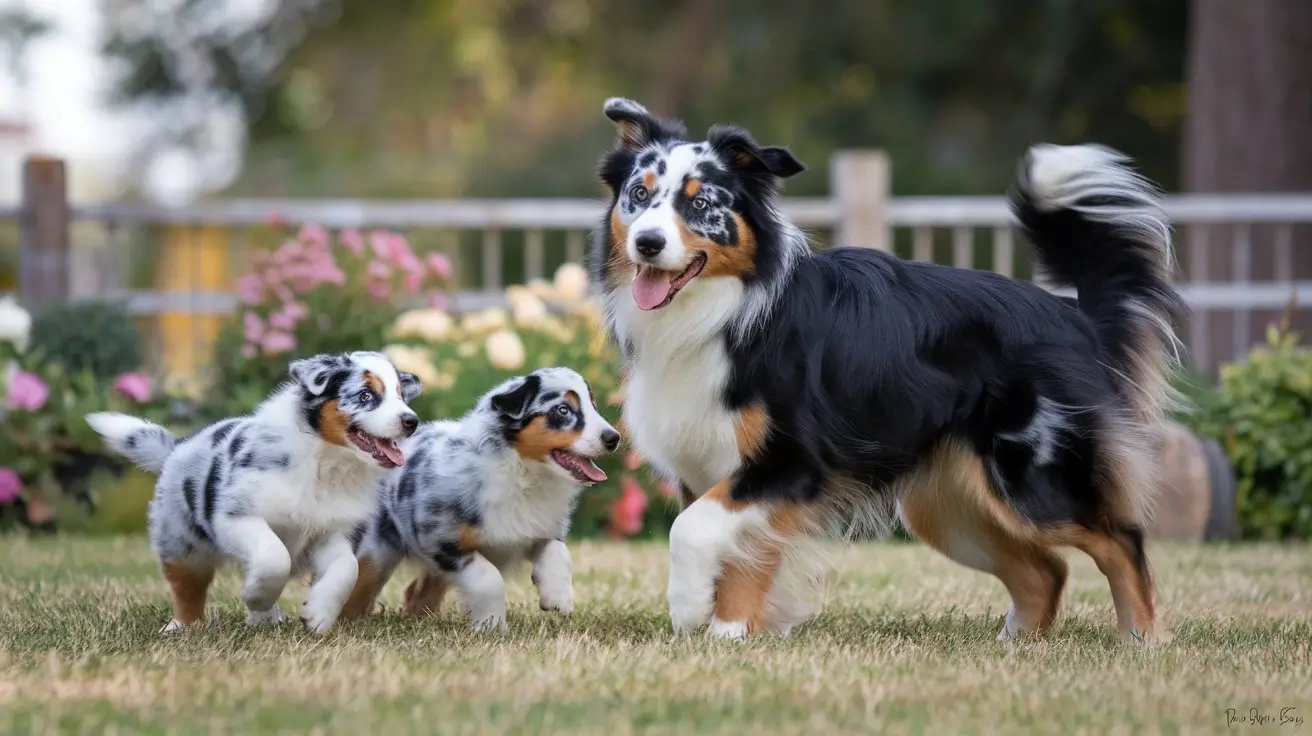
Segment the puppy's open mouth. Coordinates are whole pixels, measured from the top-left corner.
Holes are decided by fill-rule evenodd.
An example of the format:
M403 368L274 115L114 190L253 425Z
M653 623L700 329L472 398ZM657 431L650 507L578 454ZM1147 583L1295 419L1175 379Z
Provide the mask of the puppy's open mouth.
M643 310L652 310L661 308L667 305L673 300L677 293L702 272L707 263L707 256L703 251L697 251L689 264L681 273L657 269L647 265L638 265L636 275L632 287L635 303Z
M587 458L564 449L554 449L550 453L552 459L561 467L571 474L575 480L584 485L590 486L605 481L607 477L606 473L599 468L591 458Z
M404 464L404 456L394 440L382 438L368 433L355 426L351 426L347 432L347 437L351 443L363 451L371 455L380 467L387 469L395 468Z

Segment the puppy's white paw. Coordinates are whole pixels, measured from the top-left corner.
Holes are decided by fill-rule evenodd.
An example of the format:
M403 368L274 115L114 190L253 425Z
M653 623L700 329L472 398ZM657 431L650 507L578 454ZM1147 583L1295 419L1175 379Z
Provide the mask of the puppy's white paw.
M572 613L574 605L572 588L567 587L560 590L552 590L548 588L540 589L540 608L545 611L554 611L564 614Z
M710 622L709 633L712 637L730 640L744 640L748 634L748 626L746 621L737 621L727 622L713 617Z
M476 618L471 616L470 621L471 629L476 632L486 632L497 631L501 633L508 633L508 626L504 614L499 614L493 613L480 618Z
M340 613L340 607L331 607L323 604L319 601L312 598L302 603L300 617L301 621L310 632L316 634L323 634L328 632L334 625Z
M283 616L279 606L275 604L269 609L263 612L247 610L246 624L251 627L270 626L277 626L283 622Z

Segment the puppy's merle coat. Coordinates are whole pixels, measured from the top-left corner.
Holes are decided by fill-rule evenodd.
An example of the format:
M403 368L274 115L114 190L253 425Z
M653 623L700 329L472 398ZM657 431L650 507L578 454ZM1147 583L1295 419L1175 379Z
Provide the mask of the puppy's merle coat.
M461 420L426 423L401 446L409 458L404 468L392 471L383 481L377 513L355 533L360 576L342 615L349 618L366 614L398 564L407 556L420 562L426 570L405 592L406 613L437 612L447 586L458 588L474 628L505 628L506 601L502 574L530 559L542 609L569 613L573 606L570 554L564 542L580 490L607 478L592 460L619 447L620 434L598 413L590 387L578 373L566 368L549 368L507 381L489 392Z
M386 357L372 351L294 360L289 367L291 379L275 391L249 416L225 419L179 441L166 428L118 412L89 414L86 421L104 438L108 446L159 477L149 511L150 540L172 591L174 617L163 631L174 631L201 619L214 571L225 558L239 561L245 572L243 594L249 625L282 621L277 602L289 577L310 571L316 579L302 608L302 620L318 634L331 628L355 582L357 569L348 534L375 509L379 476L405 462L397 441L413 433L420 422L406 404L422 390L414 375L397 371Z

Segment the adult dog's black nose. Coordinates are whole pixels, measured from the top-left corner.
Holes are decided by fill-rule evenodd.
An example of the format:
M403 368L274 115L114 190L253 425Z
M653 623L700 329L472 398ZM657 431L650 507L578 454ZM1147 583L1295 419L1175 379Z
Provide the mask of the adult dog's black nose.
M617 431L613 430L607 430L600 435L602 443L607 452L613 452L618 448L621 437Z
M403 432L407 437L412 436L419 426L419 419L416 414L410 413L402 416L400 421Z
M658 255L663 249L665 245L665 239L663 234L656 230L648 230L638 234L635 239L635 248L640 255L647 258L652 258Z

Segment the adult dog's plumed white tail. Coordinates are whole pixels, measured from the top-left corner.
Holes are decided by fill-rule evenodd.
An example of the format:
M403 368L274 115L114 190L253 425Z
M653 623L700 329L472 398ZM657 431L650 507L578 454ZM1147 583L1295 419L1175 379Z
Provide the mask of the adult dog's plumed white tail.
M176 445L176 438L169 430L152 422L125 414L113 412L99 412L86 415L86 421L104 440L108 448L122 455L146 471L158 474Z
M1127 156L1098 145L1061 146L1036 145L1022 163L1019 180L1011 195L1011 206L1037 252L1039 263L1056 284L1077 289L1079 307L1090 316L1108 353L1110 366L1118 376L1119 388L1143 421L1154 422L1179 399L1167 378L1179 358L1179 343L1172 326L1187 310L1171 283L1172 269L1171 222L1162 209L1157 187L1130 167Z

